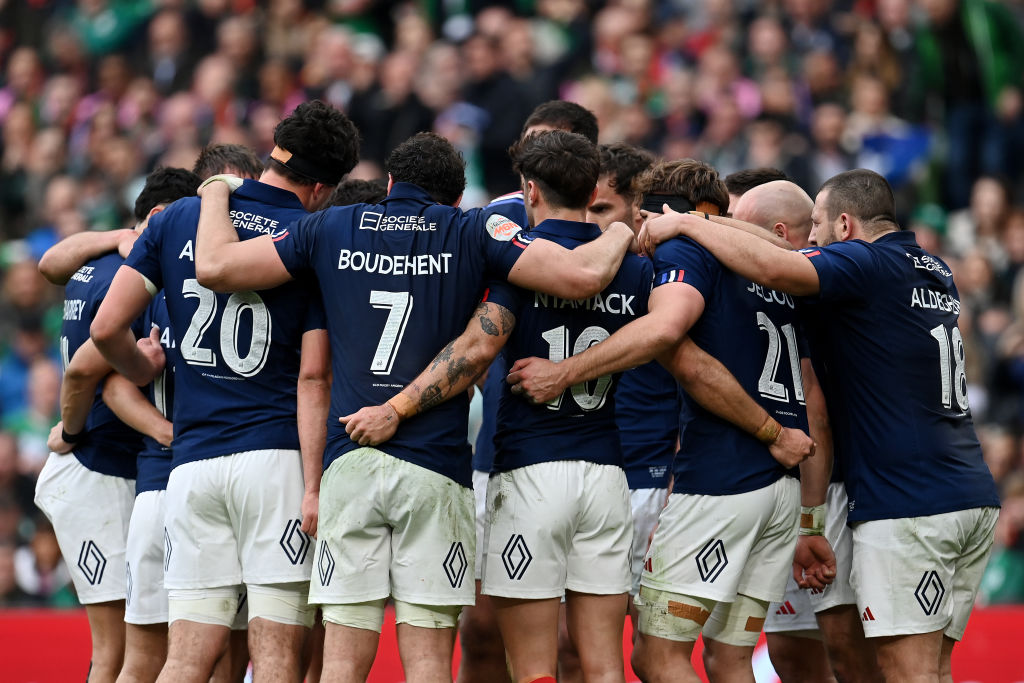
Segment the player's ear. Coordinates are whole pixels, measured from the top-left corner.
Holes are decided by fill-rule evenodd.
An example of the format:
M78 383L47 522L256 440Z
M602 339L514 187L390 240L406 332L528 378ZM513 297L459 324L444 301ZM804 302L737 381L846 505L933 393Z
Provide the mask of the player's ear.
M588 207L593 204L596 198L598 190L596 184L593 189L587 202Z
M463 196L463 192L462 194L461 192L457 199L453 202L452 206L456 208L460 206Z
M776 235L784 239L788 239L788 230L785 224L781 222L776 222L773 227L772 230Z
M391 174L389 172L388 177L388 182L386 191L388 195L390 193L394 184L394 182Z
M538 203L540 196L539 188L535 182L531 180L526 180L524 190L524 199L529 205L534 206Z

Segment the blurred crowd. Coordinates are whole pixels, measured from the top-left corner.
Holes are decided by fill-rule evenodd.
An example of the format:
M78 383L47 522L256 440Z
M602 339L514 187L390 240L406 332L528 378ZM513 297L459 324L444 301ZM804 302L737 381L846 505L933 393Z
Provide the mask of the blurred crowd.
M478 205L517 187L505 153L534 105L549 99L572 99L595 112L604 142L629 141L669 158L694 157L711 162L723 176L743 168L768 166L781 169L813 196L824 179L849 168L868 167L885 174L897 191L902 224L915 230L923 246L949 260L960 291L970 399L980 438L1004 500L995 553L981 591L988 602L1024 602L1024 277L1019 277L1024 255L1024 1L972 0L265 0L0 0L0 605L74 604L52 529L31 503L35 477L46 458L46 435L59 418L61 291L39 277L35 263L50 245L74 232L131 226L131 207L147 173L159 165L191 168L201 147L210 142L242 143L267 156L276 122L304 99L323 98L347 112L362 133L362 161L350 177L379 178L386 153L417 130L435 130L452 140L468 159L466 205Z

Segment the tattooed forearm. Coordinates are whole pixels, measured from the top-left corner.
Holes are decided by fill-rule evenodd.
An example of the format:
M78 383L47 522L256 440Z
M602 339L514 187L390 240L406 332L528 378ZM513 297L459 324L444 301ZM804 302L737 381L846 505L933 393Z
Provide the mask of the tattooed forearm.
M430 384L423 392L420 397L419 404L420 413L425 411L443 402L444 398L443 394L438 384Z
M430 369L432 371L436 370L440 364L450 361L453 354L455 341L452 341L439 352L432 362Z
M463 356L449 363L447 367L447 377L450 387L455 385L462 376L469 376L475 372L475 368L470 367L470 363L467 358Z

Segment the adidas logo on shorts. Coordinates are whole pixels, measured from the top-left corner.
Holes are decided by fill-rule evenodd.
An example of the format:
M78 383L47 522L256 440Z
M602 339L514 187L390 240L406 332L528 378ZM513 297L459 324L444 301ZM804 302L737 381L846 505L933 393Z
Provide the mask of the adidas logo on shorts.
M776 615L784 616L787 615L795 615L796 611L788 600L780 605L776 612Z
M870 607L866 607L861 616L863 622L871 621L875 621L875 618L871 612Z

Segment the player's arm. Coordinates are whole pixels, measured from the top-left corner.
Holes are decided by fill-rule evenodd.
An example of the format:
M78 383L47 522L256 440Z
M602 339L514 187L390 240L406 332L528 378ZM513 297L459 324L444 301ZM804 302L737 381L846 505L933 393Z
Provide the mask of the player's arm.
M440 351L427 368L399 393L380 406L365 407L353 414L339 418L352 440L362 445L376 445L392 437L401 422L429 409L465 391L487 370L494 358L504 346L515 325L515 316L510 310L496 303L484 301L479 304L463 333Z
M508 274L507 280L514 285L568 299L579 299L593 296L607 287L615 276L625 254L635 238L631 229L623 223L617 222L611 225L599 238L570 250L548 240L536 239L529 244Z
M152 438L164 446L170 446L173 436L173 425L147 398L141 389L117 373L109 374L104 383L102 396L104 402L122 422L136 431Z
M201 285L215 291L227 292L268 289L293 279L278 254L271 237L266 235L241 242L229 217L229 202L231 187L228 183L214 181L200 187L201 207L195 254L196 278Z
M833 440L824 396L809 359L805 358L801 362L809 430L817 445L817 456L800 463L801 507L800 534L794 559L793 575L800 588L822 589L834 579L836 571L835 558L832 549L824 535L825 502L833 464Z
M48 249L43 255L38 264L39 272L50 282L57 285L65 285L76 271L89 261L102 255L120 249L125 245L131 245L137 235L132 229L105 231L86 231L69 236Z
M801 296L813 295L819 293L820 285L817 270L805 256L798 252L776 246L765 239L765 230L758 228L758 233L732 229L726 230L714 222L692 214L681 214L667 209L667 213L647 221L646 229L652 240L663 241L669 237L680 235L692 238L707 249L726 267L743 277L773 289Z
M719 361L686 337L679 345L658 357L659 362L669 370L686 391L688 395L706 410L758 439L768 447L771 454L779 463L788 468L804 462L815 453L814 441L800 430L782 427L768 412L749 395L731 372Z
M155 286L139 272L128 266L122 265L118 270L99 308L90 328L92 340L99 351L110 365L119 373L138 386L143 386L152 381L163 368L166 359L159 341L159 330L154 327L150 336L137 341L131 329L132 324L145 309L156 292Z
M66 453L71 451L78 436L84 432L87 418L93 404L97 388L104 377L110 373L112 368L88 339L76 351L65 370L60 393L61 422L59 431L55 428L48 439L48 449L57 453Z
M331 375L329 340L325 329L310 329L302 335L299 376L297 390L297 420L305 489L301 508L302 530L310 535L315 536L317 532L319 495L322 472L323 455L326 443L326 427L329 414Z
M513 386L512 391L539 403L551 400L560 395L568 386L638 366L665 353L678 344L704 310L704 298L697 289L687 283L675 282L656 287L651 293L648 303L649 313L627 324L602 342L595 344L582 353L574 355L558 363L534 357L517 360L510 370L507 380Z
M763 239L783 249L790 250L794 249L792 244L778 235L757 225L726 216L709 215L698 212L688 212L694 215L701 216L712 222L739 230ZM660 224L654 232L643 228L638 238L644 251L650 255L657 245L674 237L685 235L676 225ZM666 211L672 211L665 204Z

